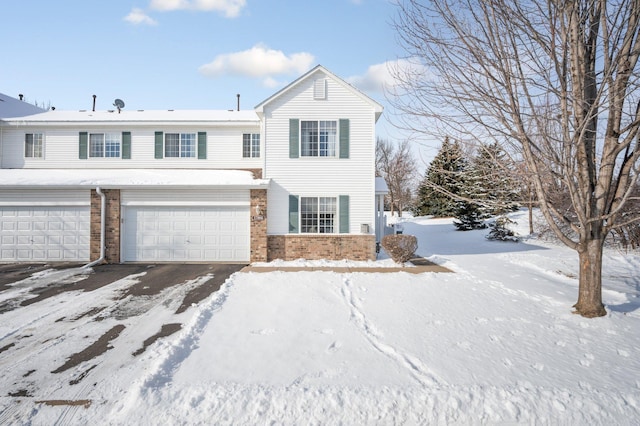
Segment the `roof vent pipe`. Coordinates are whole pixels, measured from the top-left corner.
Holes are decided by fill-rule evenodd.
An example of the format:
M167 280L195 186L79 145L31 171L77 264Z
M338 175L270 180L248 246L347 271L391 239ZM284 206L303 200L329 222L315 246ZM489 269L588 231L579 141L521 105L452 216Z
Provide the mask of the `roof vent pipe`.
M237 111L240 111L240 94L235 95L237 96Z
M19 100L22 101L23 101L23 99L24 95L22 94L17 95L19 96Z
M92 111L94 111L95 113L96 99L97 96L94 94L93 96L92 94L93 100L93 104Z

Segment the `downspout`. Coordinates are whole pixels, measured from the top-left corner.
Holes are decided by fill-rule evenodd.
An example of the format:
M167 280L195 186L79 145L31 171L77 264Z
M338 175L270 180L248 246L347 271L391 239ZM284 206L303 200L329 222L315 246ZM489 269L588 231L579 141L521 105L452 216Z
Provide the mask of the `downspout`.
M83 266L83 268L89 268L95 265L100 263L104 260L105 256L105 240L106 218L106 197L99 186L96 188L96 192L101 198L101 213L100 246L100 257L94 261L91 262Z

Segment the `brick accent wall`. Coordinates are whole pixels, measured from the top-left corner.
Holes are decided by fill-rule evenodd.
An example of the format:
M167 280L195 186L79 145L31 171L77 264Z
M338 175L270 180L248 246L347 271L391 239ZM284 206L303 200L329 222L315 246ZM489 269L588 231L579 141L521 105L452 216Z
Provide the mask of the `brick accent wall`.
M120 263L120 215L121 213L120 190L116 189L102 190L106 197L106 216L105 239L105 263ZM91 203L90 214L91 218L90 233L90 260L96 260L100 257L101 231L101 197L95 190L91 190Z
M339 260L347 259L363 261L368 260L375 260L376 256L375 249L375 235L299 235L268 235L268 261L279 259L286 260L293 260L301 258L312 260L322 259Z
M267 220L266 216L267 208L267 189L250 189L250 215L251 219L250 228L250 262L263 262L267 261ZM260 215L257 214L258 208L260 211Z

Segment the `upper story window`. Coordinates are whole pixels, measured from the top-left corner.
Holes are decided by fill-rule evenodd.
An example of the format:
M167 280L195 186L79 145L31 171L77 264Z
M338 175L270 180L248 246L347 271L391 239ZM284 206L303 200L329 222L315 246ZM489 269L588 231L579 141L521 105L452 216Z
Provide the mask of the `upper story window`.
M301 121L300 135L301 147L301 156L305 157L336 157L337 133L337 121Z
M25 136L25 158L43 158L43 151L44 137L42 133L26 133Z
M243 134L243 158L255 158L260 157L260 134Z
M89 157L94 158L119 158L121 149L121 137L120 133L89 133Z
M164 157L172 158L196 158L196 133L165 133Z

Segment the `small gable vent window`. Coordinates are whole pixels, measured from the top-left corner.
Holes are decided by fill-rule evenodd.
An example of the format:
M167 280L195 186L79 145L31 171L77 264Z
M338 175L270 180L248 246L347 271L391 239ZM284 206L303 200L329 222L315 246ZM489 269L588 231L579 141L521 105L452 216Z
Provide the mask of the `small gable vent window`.
M318 79L314 81L314 99L317 100L325 100L327 96L327 92L326 87L327 89L327 83L326 79Z

